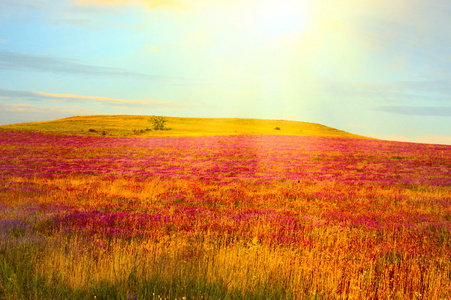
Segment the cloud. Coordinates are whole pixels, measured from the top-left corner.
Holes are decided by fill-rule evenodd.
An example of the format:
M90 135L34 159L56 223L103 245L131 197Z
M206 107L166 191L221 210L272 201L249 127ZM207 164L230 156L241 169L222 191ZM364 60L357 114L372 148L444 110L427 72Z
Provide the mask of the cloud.
M66 58L53 57L41 55L30 55L2 50L0 50L0 70L34 71L62 74L60 73L69 74L75 74L97 76L123 76L150 77L156 79L161 79L161 77L155 76L154 77L142 74L129 72L125 70L117 68L106 67L84 64L77 60Z
M2 0L0 3L0 9L1 9L3 13L8 12L12 12L19 13L28 10L37 10L51 3L51 1L47 0L36 0L32 1L24 0Z
M397 88L403 91L412 90L420 92L421 91L430 91L435 92L446 93L451 92L450 86L451 82L450 80L438 79L433 79L429 80L407 81L399 81L392 83L393 87Z
M68 25L86 29L97 30L105 28L118 27L127 29L135 33L142 33L147 34L149 30L154 30L152 22L148 22L148 15L141 13L145 10L162 9L177 11L184 11L196 1L205 2L205 0L94 0L0 0L0 25L4 22L20 20L27 23L34 22L53 26ZM118 15L127 16L127 18L117 18Z
M172 0L76 0L75 3L82 6L141 6L145 7L149 9L157 9L161 8L168 9L185 9L190 5L185 2L196 2L194 1Z
M39 96L34 93L25 91L14 91L10 90L0 89L0 100L39 100Z
M396 81L382 84L378 84L362 82L344 82L328 80L322 81L322 88L328 93L335 96L339 96L347 98L353 97L362 99L366 102L369 100L380 102L399 103L408 103L437 102L441 103L450 102L451 98L451 81L447 80L429 80L407 81Z
M52 113L50 114L59 113L68 113L72 114L75 112L90 113L94 112L92 110L84 107L72 106L55 106L43 105L21 104L16 104L0 103L0 107L2 112L17 112L24 113L22 112L45 113Z
M364 31L362 38L366 39L370 44L377 45L379 51L374 51L374 57L390 66L391 72L398 72L403 73L408 72L412 75L422 78L435 80L442 79L446 81L449 79L449 70L451 66L451 59L448 55L451 51L451 30L444 30L448 25L449 21L443 20L438 16L429 16L422 15L417 18L423 21L411 20L401 24L398 20L394 21L381 20L377 19L373 20L372 25ZM447 20L451 17L450 12Z
M451 15L451 2L444 0L431 1L415 0L379 0L381 1L370 1L376 3L373 10L359 16L358 26L360 33L360 39L373 49L373 58L381 63L391 64L392 68L391 72L397 71L403 73L416 76L420 78L439 79L448 79L451 65L451 58L449 54L451 50L451 32L448 28Z
M38 92L22 91L16 91L0 89L0 100L15 101L22 101L20 102L28 101L51 102L87 102L117 106L119 105L124 106L147 106L163 108L167 108L186 107L187 105L170 101L161 101L149 99L124 99L105 97L76 95L72 94L58 94Z
M77 5L71 1L53 0L35 0L31 1L27 0L2 0L0 3L0 21L6 21L10 18L27 20L27 22L32 21L36 21L53 25L66 24L70 24L74 26L94 29L99 27L100 19L99 17L113 14L113 9L89 7L85 7Z
M25 120L28 122L51 120L66 117L77 115L90 115L97 114L99 113L89 108L74 106L56 106L44 105L22 104L18 104L0 103L0 125L11 124L22 122Z
M11 124L15 123L26 122L50 120L77 115L89 115L102 113L94 109L89 108L94 104L101 105L102 108L97 107L95 108L105 110L105 105L109 106L109 110L113 109L115 111L132 110L135 114L141 112L145 109L170 111L177 111L186 109L187 105L170 101L161 101L149 99L124 99L105 97L76 95L70 94L56 94L39 92L19 91L0 89L0 124Z
M451 107L426 107L406 106L381 106L374 109L374 110L404 115L408 115L429 116L436 116L438 117L443 116L447 116L447 117L451 116Z
M379 139L395 141L408 142L421 143L434 144L451 145L451 136L446 136L427 134L429 135L421 135L409 137L405 136L383 136Z
M104 97L89 96L85 96L69 94L56 94L37 92L32 92L36 95L61 101L75 101L79 100L84 101L91 101L99 103L103 103L115 105L122 105L127 104L134 105L138 104L145 105L166 106L171 107L177 106L179 107L188 105L173 102L171 101L160 101L148 99L141 99L137 100L129 99L123 99Z
M322 88L327 92L331 94L336 96L353 97L358 97L374 99L397 97L402 93L402 90L390 84L377 84L361 82L343 82L328 80L322 81Z
M113 20L120 14L127 15L132 11L122 9L116 5L81 5L71 0L0 0L0 24L9 20L20 20L27 23L32 22L39 22L39 23L53 26L68 25L86 29L97 30L104 28L118 27L127 29L135 33L145 33L152 27L147 25L142 19L135 14L132 20L124 22L117 22ZM125 5L129 5L134 1L119 1Z

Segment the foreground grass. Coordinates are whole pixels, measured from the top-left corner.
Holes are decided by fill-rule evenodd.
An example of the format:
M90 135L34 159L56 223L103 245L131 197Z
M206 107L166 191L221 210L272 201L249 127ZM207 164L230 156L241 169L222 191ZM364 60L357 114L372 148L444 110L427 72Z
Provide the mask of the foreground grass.
M322 136L363 137L322 125L304 122L277 120L243 119L199 118L187 118L167 117L167 130L152 130L152 124L148 121L150 116L114 115L100 115L98 116L93 116L71 117L53 121L24 123L0 126L0 130L8 130L31 131L59 134L89 135L96 136L102 135L111 136L137 136L141 137L162 136L201 136L267 134L313 136Z
M343 186L331 184L312 185L289 183L279 184L275 190L269 186L257 187L250 183L235 187L243 199L250 199L237 204L226 199L213 209L207 201L195 198L202 192L205 199L228 194L227 190L215 190L211 183L205 182L155 179L144 182L125 180L102 180L97 177L33 181L36 190L26 194L9 192L1 215L0 276L3 299L161 299L320 299L449 299L451 266L449 255L451 248L451 236L448 229L439 225L448 217L445 211L431 210L430 204L419 199L446 199L450 189L402 189L398 188L374 190L371 186L349 189ZM349 223L344 219L334 221L326 216L328 211L345 211L352 202L363 210L402 216L410 212L423 215L427 212L437 220L437 224L416 222L412 227L389 222L384 229ZM319 190L327 190L331 197L315 201L309 200ZM293 228L295 223L285 223L283 214L293 211L292 221L299 220L298 228ZM340 195L344 193L349 197L349 201L335 202L332 195ZM188 197L180 204L172 195L185 193ZM203 214L201 209L209 209L216 217ZM248 216L240 223L240 217L225 217L234 214ZM401 203L388 205L394 199L403 199ZM143 214L147 216L141 226L139 219ZM292 197L301 194L305 196L294 201ZM15 183L25 182L20 178L14 178Z
M167 242L138 242L110 241L108 251L93 249L86 253L84 249L97 246L100 241L79 240L75 236L71 239L50 239L41 245L17 245L11 248L4 257L0 269L0 278L3 283L3 296L7 299L155 299L163 298L172 299L237 299L241 298L254 299L286 298L288 294L282 290L274 290L272 285L259 284L259 290L252 291L231 286L217 275L212 278L208 274L215 271L214 260L217 256L207 255L193 263L186 256L186 243L182 248L178 239ZM256 276L248 274L240 285L256 281ZM224 258L238 253L235 251L228 254L223 253ZM170 247L169 253L166 247ZM240 259L236 263L244 261ZM247 271L255 271L254 268ZM228 263L225 261L217 263Z

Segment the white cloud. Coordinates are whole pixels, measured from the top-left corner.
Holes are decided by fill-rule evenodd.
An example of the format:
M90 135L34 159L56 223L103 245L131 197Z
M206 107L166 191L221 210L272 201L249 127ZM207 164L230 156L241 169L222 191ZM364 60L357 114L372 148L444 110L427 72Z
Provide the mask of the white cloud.
M414 102L419 103L424 103L429 105L433 102L438 103L445 103L451 100L451 81L447 80L428 80L406 81L397 81L381 84L377 84L365 82L344 82L340 81L324 80L321 87L328 93L332 95L345 97L349 99L351 97L361 99L366 102L371 101L379 103L383 102L386 103L410 104Z
M451 117L451 107L428 107L406 106L381 106L374 109L374 110L379 111L392 113L396 114L407 115L426 116L447 117Z
M56 102L65 103L78 102L76 103L82 102L111 105L116 107L119 106L131 106L135 108L138 106L140 107L165 108L179 108L188 106L189 105L168 101L161 101L150 99L123 99L107 97L91 96L68 94L59 94L38 92L20 91L16 91L0 89L0 99L8 101L18 101L25 102L23 101Z
M38 96L49 97L54 100L61 101L88 101L100 103L104 103L114 105L127 105L125 104L134 105L141 105L164 106L170 106L168 107L177 106L186 106L188 105L173 102L171 101L161 101L149 99L141 99L137 100L131 99L122 99L106 97L90 96L85 96L69 94L57 94L37 92L32 92Z
M422 135L409 137L405 136L382 136L378 138L385 140L398 141L406 142L421 143L434 144L438 144L451 145L451 136L444 136L438 135L428 134L426 135Z
M0 50L0 66L2 70L34 71L61 74L75 74L110 77L111 76L118 76L127 77L131 76L136 77L148 77L154 79L162 79L162 77L156 76L149 76L144 74L140 74L117 68L91 65L85 64L80 61L68 58L55 57L51 56L35 55L26 54L15 52Z
M78 115L90 115L97 114L99 113L86 107L72 106L54 106L44 105L20 104L0 103L0 125L11 124L27 121L27 122L42 121L50 120Z

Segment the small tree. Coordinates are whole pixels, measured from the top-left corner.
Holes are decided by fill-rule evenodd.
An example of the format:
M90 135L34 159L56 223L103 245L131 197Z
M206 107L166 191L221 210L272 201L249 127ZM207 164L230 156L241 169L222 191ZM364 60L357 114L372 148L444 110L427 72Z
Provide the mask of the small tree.
M163 130L166 122L168 121L163 117L161 116L152 116L149 120L153 125L153 129L156 130Z

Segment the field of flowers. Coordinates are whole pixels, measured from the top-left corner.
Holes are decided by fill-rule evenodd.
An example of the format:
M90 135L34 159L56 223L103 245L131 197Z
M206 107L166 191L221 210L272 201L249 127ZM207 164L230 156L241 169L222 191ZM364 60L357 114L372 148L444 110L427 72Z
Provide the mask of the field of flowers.
M451 299L451 146L419 144L336 137L313 137L268 135L134 138L57 135L28 132L0 131L0 299Z

